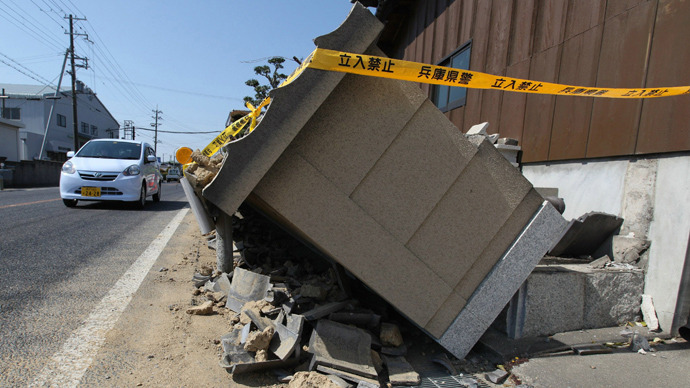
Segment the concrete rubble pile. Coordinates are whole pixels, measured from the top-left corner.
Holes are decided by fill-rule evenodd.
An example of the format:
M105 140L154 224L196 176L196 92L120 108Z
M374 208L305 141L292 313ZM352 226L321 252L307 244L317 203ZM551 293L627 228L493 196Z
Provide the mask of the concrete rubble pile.
M394 385L418 385L421 378L405 358L407 348L397 324L385 320L389 315L389 307L367 291L358 281L347 274L341 266L322 257L309 249L247 205L243 205L233 216L233 233L236 247L234 269L231 273L221 273L207 267L194 275L195 295L201 295L199 305L188 309L186 313L204 315L220 309L232 315L230 331L219 340L224 353L220 364L234 374L280 368L282 381L286 381L296 373L308 371L343 380L356 385L375 387L384 386L389 382Z
M365 349L372 346L370 335L362 335L363 328L347 329L330 314L357 311L357 304L342 297L344 279L352 277L457 358L463 359L513 296L565 227L565 220L499 151L489 136L463 136L413 83L306 68L291 84L271 91L272 102L253 133L224 145L221 158L196 162L208 170L218 171L214 177L206 176L204 170L184 171L196 179L196 191L211 219L226 220L236 214L244 203L252 206L293 236L342 269L325 272L315 279L294 277L299 285L285 278L296 262L275 256L217 223L219 241L236 240L248 270L234 270L231 283L213 278L213 283L229 287L227 305L234 311L245 314L265 337L274 326L273 338L280 338L282 331L293 343L301 322L288 318L298 312L308 323L310 314L321 318L313 328L308 347L314 354L311 367L318 371L330 368L346 374L358 369L360 378L373 378ZM334 32L314 39L317 47L345 52L385 56L375 44L383 25L360 4L355 4L346 21ZM241 351L243 333L238 330L224 339L228 356ZM382 362L406 378L406 364L398 355L384 355ZM272 304L245 308L247 302L263 299L257 295L276 290ZM297 345L294 350L279 353L285 356L263 362L284 363L303 352ZM342 356L348 359L344 364L334 361ZM354 353L337 353L342 347ZM318 306L307 305L318 299Z

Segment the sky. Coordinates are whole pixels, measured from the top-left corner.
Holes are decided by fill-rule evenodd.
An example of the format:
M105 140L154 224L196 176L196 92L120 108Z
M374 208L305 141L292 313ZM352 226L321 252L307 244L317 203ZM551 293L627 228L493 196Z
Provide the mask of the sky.
M266 59L275 56L305 58L314 48L313 39L336 29L346 18L352 6L349 0L109 0L0 0L0 83L38 85L47 82L57 85L65 52L69 46L69 22L64 17L70 14L87 20L75 21L75 32L89 35L75 38L75 55L88 58L89 69L77 69L78 78L93 90L123 128L125 120L132 120L137 128L136 138L153 142L152 124L155 109L162 111L159 131L195 132L190 134L158 133L158 156L167 162L179 146L203 149L216 135L211 133L200 134L196 132L219 132L223 130L230 110L244 109L243 96L254 96L253 89L245 85L245 81L256 76L253 70L255 66L266 64ZM284 73L289 74L298 64L288 59ZM62 87L69 87L69 75L65 74Z

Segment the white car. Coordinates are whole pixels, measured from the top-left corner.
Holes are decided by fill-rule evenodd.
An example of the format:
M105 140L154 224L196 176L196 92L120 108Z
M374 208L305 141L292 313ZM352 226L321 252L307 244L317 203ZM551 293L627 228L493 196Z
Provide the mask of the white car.
M177 168L170 168L167 173L166 178L165 176L166 182L174 181L178 181L179 182L181 178L180 170Z
M60 179L60 194L65 205L74 208L79 200L92 201L121 201L130 202L138 208L143 208L147 197L151 195L154 202L159 202L161 197L162 177L154 150L148 143L138 141L114 139L93 139L86 143L76 154L72 150L66 154L70 159L63 164Z

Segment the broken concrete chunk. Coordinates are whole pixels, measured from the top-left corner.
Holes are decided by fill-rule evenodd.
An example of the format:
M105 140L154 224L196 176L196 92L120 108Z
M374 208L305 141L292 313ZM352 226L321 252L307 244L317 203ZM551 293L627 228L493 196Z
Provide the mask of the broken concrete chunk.
M447 370L450 375L457 375L458 373L455 367L451 361L445 353L441 353L441 354L433 358L432 359L431 361L442 366Z
M209 166L210 164L210 158L205 155L198 149L197 149L191 154L192 161L196 163L201 166Z
M273 327L273 322L268 318L262 316L260 311L265 304L269 303L261 299L261 301L256 301L248 302L243 306L241 311L242 315L246 315L255 324L259 330L263 330L268 327Z
M383 346L397 347L403 345L404 341L403 342L402 336L399 329L397 325L390 323L382 323L381 325L380 338Z
M413 385L419 385L421 381L420 375L414 370L404 357L392 357L383 355L382 359L388 370L389 380L392 385L404 385L408 386Z
M492 372L485 374L485 378L494 384L503 384L510 374L506 371L501 369L497 369Z
M627 263L629 264L637 262L641 254L645 252L650 246L650 241L630 236L614 236L612 241L613 261L619 263Z
M328 319L333 321L342 323L355 325L361 327L373 330L378 328L380 324L381 316L377 314L371 313L343 312L336 312L330 314Z
M352 301L344 301L340 302L333 302L322 305L317 307L302 314L306 319L310 321L319 319L324 317L332 313L340 310L346 307L352 303Z
M585 255L591 255L615 232L619 229L623 222L623 219L614 215L600 212L591 212L583 215L576 219L571 220L567 227L563 232L555 245L550 249L549 254L554 256L563 257L579 257Z
M268 361L268 354L267 350L263 349L259 349L261 350L257 350L255 356L255 361L257 362L261 362Z
M328 290L323 287L317 285L303 284L300 291L301 296L306 297L313 298L321 301L325 300L328 294Z
M195 315L209 315L213 313L213 301L207 301L202 304L203 305L191 307L186 310L187 315L188 314Z
M339 387L342 388L352 388L352 385L347 382L343 379L335 375L329 375L328 378Z
M374 350L372 348L371 351L371 355L373 364L376 371L376 372L380 374L383 369L383 362L380 354Z
M264 350L268 349L270 343L274 335L275 331L273 327L267 327L262 331L255 331L250 333L244 345L244 349L251 352L256 352L260 350Z
M407 353L407 346L404 344L401 345L396 347L392 346L383 346L381 349L381 353L386 355L393 356L405 356Z
M233 278L228 295L227 307L236 312L241 312L243 306L248 302L261 300L265 297L267 292L270 288L270 277L239 268L235 268Z
M206 276L211 276L213 272L213 271L212 267L205 265L203 266L202 266L200 271L199 272L201 275Z
M369 378L377 378L377 374L372 362L370 350L371 341L368 333L361 329L323 319L318 321L309 342L309 351L314 354L310 366L310 370L314 370L318 365L322 365L357 374Z
M612 349L608 347L604 346L600 344L586 344L582 345L576 345L571 347L575 354L581 355L604 354L612 353Z
M231 288L231 284L227 274L222 272L219 276L214 279L215 286L214 287L213 291L216 292L218 291L227 294Z
M251 325L252 324L248 323L243 326L243 327L241 331L239 340L240 344L244 345L247 341L249 337L249 335L251 331Z
M227 295L221 292L208 292L207 291L206 296L210 301L215 302L219 302L223 300Z
M293 377L290 382L288 386L290 388L340 388L340 386L334 382L327 376L321 374L317 372L297 372Z
M589 263L589 267L597 269L602 269L606 267L606 265L610 263L611 261L610 257L607 255L605 255Z
M656 312L654 307L653 300L651 295L643 294L642 297L641 309L643 316L644 321L647 323L647 326L650 331L655 331L659 330L659 323Z
M250 363L254 362L254 357L247 352L241 345L235 345L229 344L226 346L224 346L224 354L222 359L220 365L225 368L232 368L234 365L239 364Z
M284 360L291 356L299 343L305 319L300 315L289 315L287 319L287 325L280 324L280 320L273 321L277 335L274 336L269 348L278 358Z
M464 134L469 136L472 135L480 135L487 136L487 129L490 123L486 122L482 122L484 123L477 124L472 126L471 128Z
M500 145L508 145L517 146L519 142L518 141L517 139L511 138L499 138L496 143Z
M330 375L335 375L340 377L348 381L358 384L357 387L376 388L380 387L378 380L364 377L357 374L352 373L328 367L321 365L317 366L317 371Z
M263 371L278 368L287 368L297 366L299 359L289 359L285 361L279 360L270 360L258 362L249 354L250 359L248 362L238 363L232 363L231 361L227 361L225 357L221 362L221 366L226 368L231 373L234 375L238 375L258 371Z
M200 287L207 283L210 279L210 276L199 274L201 273L195 273L192 280L195 286L196 287Z
M638 352L641 350L648 352L652 350L647 339L642 335L635 331L633 332L629 349L634 352Z

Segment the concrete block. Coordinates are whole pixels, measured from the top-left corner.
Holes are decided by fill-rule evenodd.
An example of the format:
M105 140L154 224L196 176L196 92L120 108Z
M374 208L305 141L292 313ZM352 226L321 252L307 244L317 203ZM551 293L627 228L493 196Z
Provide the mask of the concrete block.
M497 369L492 372L485 374L485 378L494 384L499 384L497 385L503 384L510 374L504 370L500 369Z
M539 264L511 301L506 313L507 326L506 331L509 337L515 339L547 335L575 330L614 327L626 322L638 320L640 307L640 296L644 283L644 276L642 270L611 270L593 269L587 264Z
M585 278L577 273L555 272L542 272L538 270L530 275L524 287L519 290L515 305L525 310L516 313L529 318L514 325L508 324L510 338L519 338L554 334L558 332L564 332L584 328L585 290Z
M460 135L459 131L442 115L431 114L438 110L428 99L404 126L396 138L363 179L351 196L353 200L402 243L406 243L429 215L436 205L446 193L477 151L470 143L459 139L455 142L449 140L451 134Z
M407 386L411 385L416 386L420 384L421 380L419 375L405 358L401 356L394 357L383 355L382 359L388 370L389 378L390 383L395 386L400 385Z
M659 323L654 306L653 302L653 298L649 295L642 294L641 296L642 298L641 309L643 316L644 321L647 323L647 326L650 331L654 331L659 330Z
M357 374L348 372L333 368L322 365L318 365L316 369L317 371L325 374L337 376L347 381L351 382L356 383L358 388L379 388L380 386L378 379L368 378L364 377Z
M305 319L302 315L294 314L287 316L287 325L274 321L273 325L274 325L276 334L271 341L269 349L280 359L284 360L291 356L300 341Z
M271 91L272 102L262 120L260 126L251 135L227 144L224 148L227 156L218 175L214 179L203 191L203 197L213 203L227 214L233 214L307 122L345 76L345 73L306 69L291 84ZM361 6L356 4L349 15L347 21L332 33L316 38L315 43L318 47L349 52L363 52L372 45L384 26L368 11Z
M452 289L433 271L378 223L299 155L285 153L254 190L254 196L248 199L258 206L265 206L266 214L279 214L285 225L292 226L294 232L337 261L412 320L423 326L427 323ZM423 289L404 286L400 279L409 279L415 283L434 285Z
M465 134L469 136L470 135L480 135L487 136L488 134L487 130L489 126L489 122L482 122L484 123L477 124L472 126Z
M245 303L252 301L262 300L265 296L270 287L270 277L245 270L241 268L235 268L233 278L229 291L226 306L235 312L241 312Z
M455 320L438 341L443 346L458 358L464 358L481 336L491 324L541 259L548 248L552 245L554 240L566 226L564 219L548 202L544 202L532 219L505 254L498 262L475 291L465 307Z
M370 352L371 342L369 334L360 329L323 319L318 322L309 341L309 352L314 354L310 366L310 370L314 370L318 365L322 365L374 379L378 376L373 365Z
M505 304L534 265L533 258L558 227L556 220L536 235L526 232L538 227L547 216L532 217L542 204L528 181L482 136L468 140L439 113L414 84L307 69L289 85L272 92L273 101L255 132L224 147L228 156L215 180L203 190L204 199L230 215L246 200L292 233L344 267L414 323L439 340L443 334L447 339L467 331L452 327L467 307L485 329L502 309L494 295ZM357 4L346 22L334 32L315 40L319 47L358 53L379 51L373 43L381 27L377 19ZM490 301L495 311L482 311L470 302L469 297ZM481 333L464 340L473 344ZM521 261L512 257L520 253ZM498 282L506 282L504 290Z
M356 188L396 138L401 127L405 126L426 99L419 91L416 85L409 83L398 83L383 79L364 77L348 77L348 82L340 82L333 92L333 96L351 96L358 95L358 99L344 98L328 98L309 120L291 144L293 151L298 153L308 161L345 194L350 195ZM351 114L353 105L357 106L358 114ZM383 94L388 98L380 98ZM378 114L385 111L385 115Z
M628 271L597 271L586 276L585 291L584 328L596 328L617 326L626 322L637 320L640 315L641 296L644 288L644 272L640 270L632 270Z
M572 257L578 257L584 255L591 255L615 232L619 229L623 222L623 219L614 215L598 212L590 212L576 219L572 220L556 244L550 249L549 254L553 256Z

